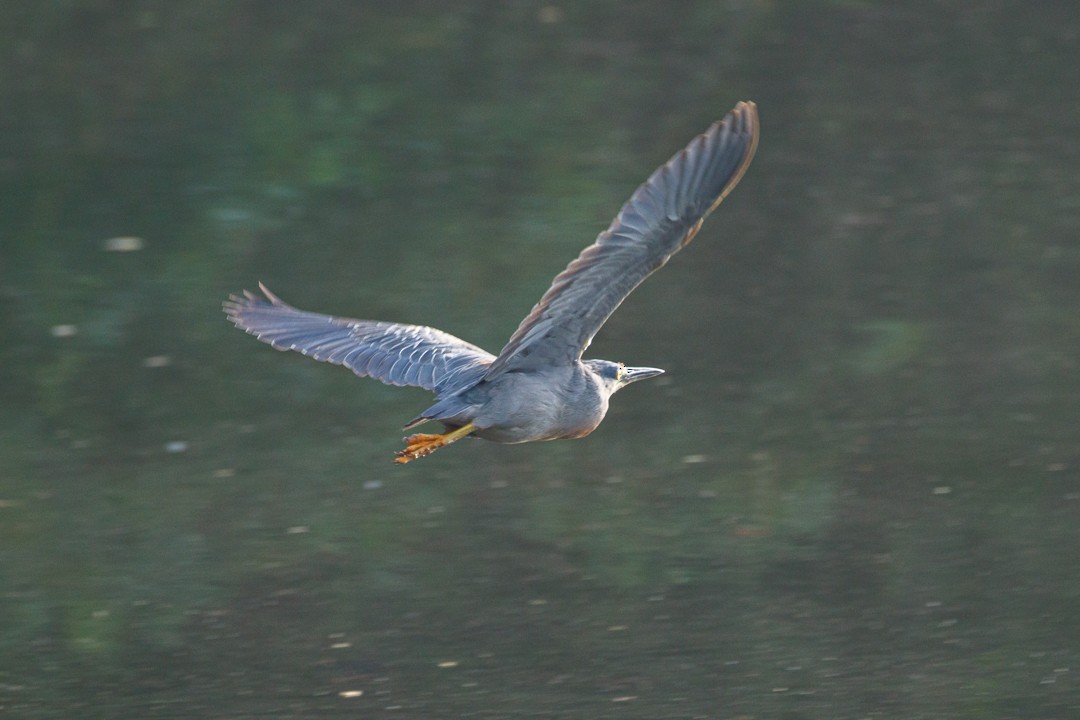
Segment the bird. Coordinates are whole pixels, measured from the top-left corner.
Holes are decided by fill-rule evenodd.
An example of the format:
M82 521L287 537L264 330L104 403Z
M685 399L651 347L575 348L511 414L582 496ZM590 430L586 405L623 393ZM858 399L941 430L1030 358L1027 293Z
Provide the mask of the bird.
M444 433L417 433L404 438L405 448L395 453L394 462L403 464L430 454L468 435L504 444L579 438L589 435L604 420L612 394L628 385L663 374L664 370L582 357L595 335L626 297L642 282L694 238L705 219L742 179L755 153L760 134L756 104L743 101L656 170L638 187L606 230L560 273L496 356L441 330L424 326L332 316L301 310L285 303L260 282L259 291L229 296L222 307L230 322L275 349L297 351L316 360L347 367L360 377L372 377L388 385L421 387L435 393L434 403L404 426L406 431L433 420L443 423Z

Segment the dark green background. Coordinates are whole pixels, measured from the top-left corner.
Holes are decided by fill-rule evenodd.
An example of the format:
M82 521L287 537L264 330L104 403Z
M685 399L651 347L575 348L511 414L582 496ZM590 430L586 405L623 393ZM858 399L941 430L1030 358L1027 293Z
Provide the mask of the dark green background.
M0 16L0 715L16 718L885 718L1074 718L1080 711L1080 371L1080 92L1077 71L1080 6L1073 2L861 2L857 0L535 3L14 0ZM390 388L259 344L224 321L220 301L260 280L302 309L435 325L496 352L554 275L598 233L648 173L742 98L758 102L763 130L758 156L745 179L689 248L631 297L599 335L590 355L669 370L618 395L605 423L586 440L517 447L467 441L403 468L390 463L404 424L429 402L427 392ZM140 237L138 252L107 252L107 239Z

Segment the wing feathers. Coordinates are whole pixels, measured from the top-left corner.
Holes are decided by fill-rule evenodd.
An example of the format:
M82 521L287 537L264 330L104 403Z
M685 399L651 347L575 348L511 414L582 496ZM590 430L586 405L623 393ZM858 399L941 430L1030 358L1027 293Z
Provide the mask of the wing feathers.
M442 396L509 370L578 361L600 327L633 289L693 238L707 215L717 207L743 176L757 148L759 129L754 103L741 103L658 169L637 189L605 231L557 276L546 293L519 326L498 357L435 328L329 316L303 311L287 305L260 283L261 295L247 291L224 302L224 311L236 326L278 349L293 350L322 361L349 367L356 375L373 377L387 384L425 387Z
M706 216L723 200L745 173L755 151L759 131L755 104L743 102L655 171L644 184L637 189L607 229L553 280L552 285L520 325L486 373L487 379L508 370L578 361L597 331L631 291L693 238Z
M428 327L336 317L303 311L286 304L260 283L262 296L245 290L242 297L232 295L223 307L230 320L238 327L280 350L293 350L318 360L347 367L360 376L375 378L387 384L423 387L438 394L458 389L465 383L479 381L495 357L489 353L447 333Z

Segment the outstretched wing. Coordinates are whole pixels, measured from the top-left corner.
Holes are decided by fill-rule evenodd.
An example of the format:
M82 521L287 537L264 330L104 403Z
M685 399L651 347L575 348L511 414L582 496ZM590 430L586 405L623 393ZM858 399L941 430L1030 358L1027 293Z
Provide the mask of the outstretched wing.
M235 325L279 350L293 350L318 360L347 367L361 377L371 377L391 385L422 387L440 394L463 387L482 378L495 356L452 335L429 327L336 317L299 310L283 302L260 283L260 288L265 297L244 290L243 297L233 295L223 305L225 313Z
M488 371L486 378L511 370L578 361L602 325L633 289L693 239L704 219L725 198L743 176L757 147L759 128L755 104L741 101L723 120L717 122L658 169L634 193L608 228L553 280L552 285L514 333Z

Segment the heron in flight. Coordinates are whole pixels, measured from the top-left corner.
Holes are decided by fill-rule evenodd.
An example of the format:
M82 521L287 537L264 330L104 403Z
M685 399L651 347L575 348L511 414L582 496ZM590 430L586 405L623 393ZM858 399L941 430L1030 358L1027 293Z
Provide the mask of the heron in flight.
M301 310L288 305L260 283L261 294L245 291L242 296L233 295L222 305L227 316L238 327L278 350L294 350L317 360L345 366L361 377L371 377L390 385L422 387L435 393L435 402L405 426L406 431L429 420L443 423L443 434L418 433L405 438L406 448L396 453L395 463L407 463L469 435L500 443L517 443L586 437L602 422L612 395L626 385L662 374L664 370L582 357L597 332L630 292L692 240L704 221L739 182L752 160L760 136L756 105L743 101L661 166L632 195L607 229L566 267L496 355L432 327L330 316Z

